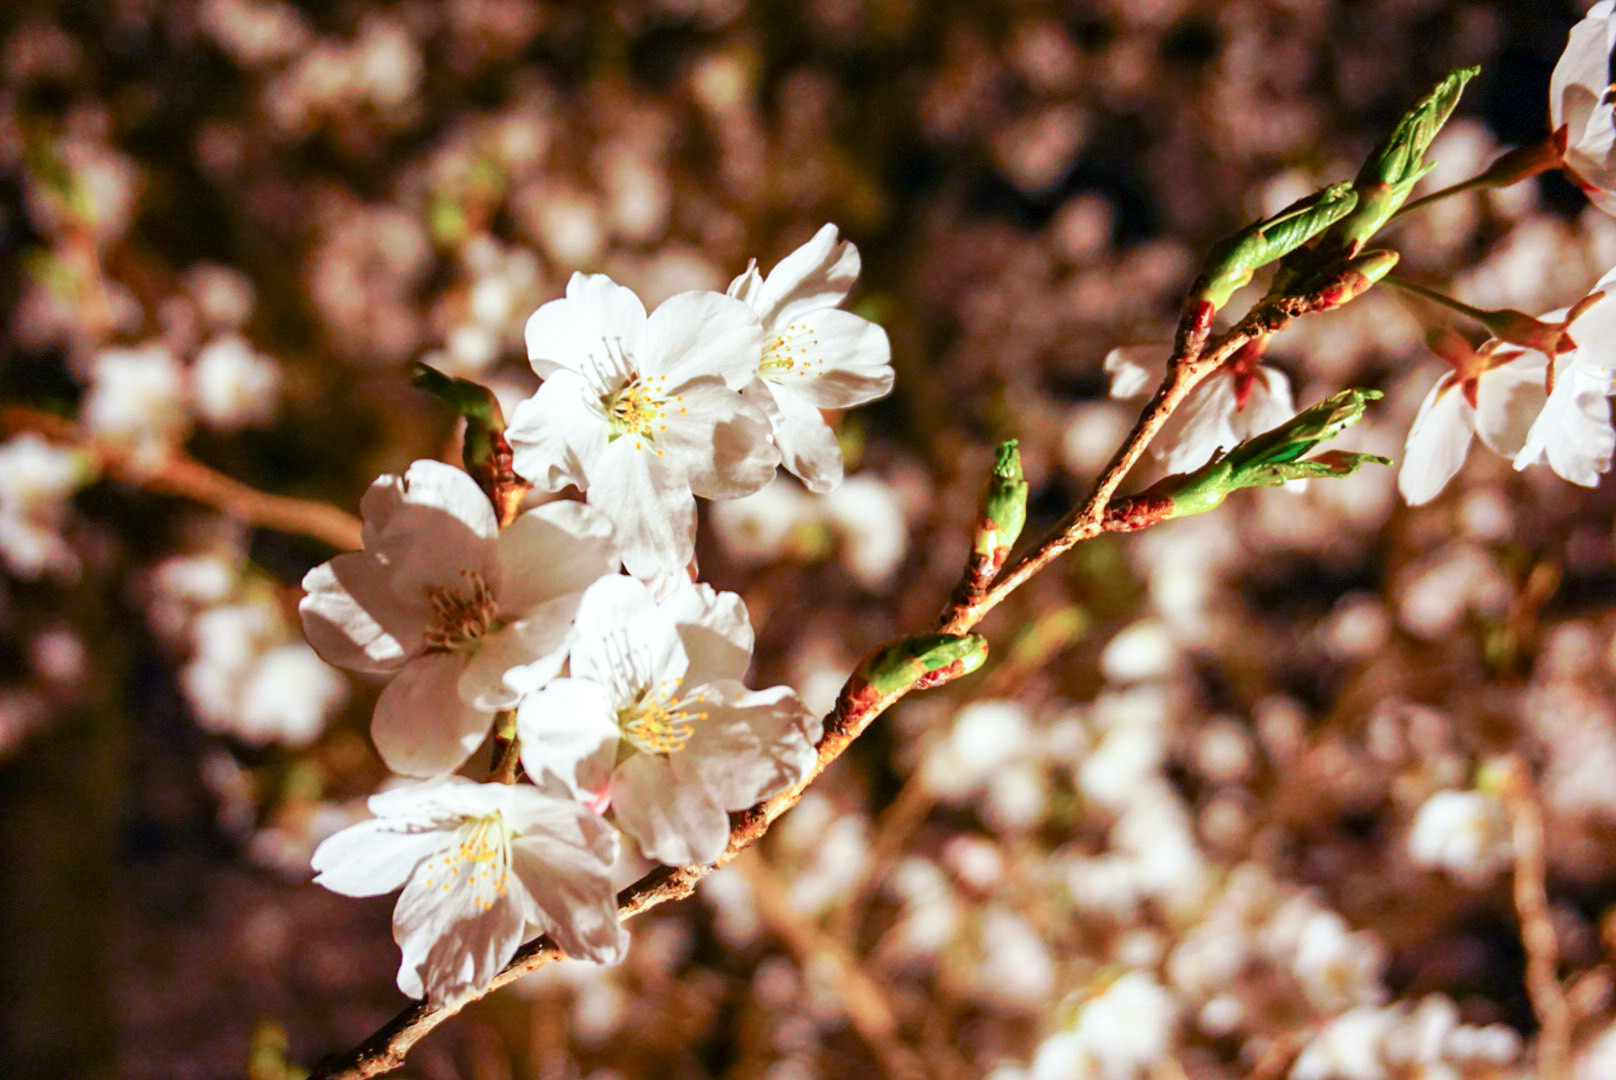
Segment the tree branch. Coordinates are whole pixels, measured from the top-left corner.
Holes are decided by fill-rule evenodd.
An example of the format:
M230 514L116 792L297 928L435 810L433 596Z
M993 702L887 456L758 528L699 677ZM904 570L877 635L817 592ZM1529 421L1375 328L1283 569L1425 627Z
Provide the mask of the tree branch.
M328 503L266 493L203 465L178 449L162 464L150 468L137 464L125 449L88 437L72 421L20 406L0 410L0 425L9 433L31 430L56 442L73 444L88 450L103 474L156 493L179 496L204 505L254 527L310 537L341 551L362 548L360 520Z

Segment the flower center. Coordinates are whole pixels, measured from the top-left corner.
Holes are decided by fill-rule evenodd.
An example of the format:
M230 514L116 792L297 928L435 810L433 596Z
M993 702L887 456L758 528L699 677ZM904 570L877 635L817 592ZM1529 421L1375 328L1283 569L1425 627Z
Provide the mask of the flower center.
M654 442L659 434L666 431L668 426L664 420L669 404L664 392L665 376L640 376L636 375L620 388L602 396L601 403L609 425L608 441L613 441L624 435L633 436L636 450L643 449L646 442ZM666 451L657 449L658 456L662 456ZM675 402L682 402L683 396L675 398Z
M651 754L670 754L683 749L695 731L695 722L705 720L708 712L690 707L691 703L679 700L675 697L682 678L664 683L665 690L647 690L633 703L619 712L618 723L627 740L637 749ZM705 702L705 694L698 694L693 701L698 705Z
M475 645L484 635L497 616L498 606L492 590L479 571L463 569L459 572L465 584L459 589L451 589L445 586L434 586L427 592L434 616L422 635L426 645L430 650L453 651Z
M819 355L819 342L816 333L803 322L792 324L772 338L765 347L760 373L766 380L778 382L794 374L801 377L822 375L824 360Z
M439 856L427 862L423 867L428 887L440 885L446 892L461 888L471 889L474 904L482 911L487 911L507 892L510 869L510 841L513 835L502 814L496 812L489 815L467 819L456 832L454 844Z

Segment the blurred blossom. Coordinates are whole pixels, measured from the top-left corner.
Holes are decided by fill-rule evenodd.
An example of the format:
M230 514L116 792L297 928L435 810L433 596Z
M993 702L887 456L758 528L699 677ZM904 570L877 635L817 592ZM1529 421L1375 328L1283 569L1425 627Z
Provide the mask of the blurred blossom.
M278 409L281 380L280 368L273 360L256 352L245 339L233 334L215 339L201 350L193 362L191 374L192 394L200 419L222 432L265 424L273 419Z
M1121 683L1165 677L1173 674L1179 662L1179 654L1165 626L1157 620L1141 620L1126 627L1111 639L1101 654L1101 670L1108 680Z
M152 470L164 463L188 430L191 420L185 406L188 397L183 368L165 346L149 345L138 349L120 348L105 349L95 357L91 372L90 388L81 408L81 418L94 435L127 451L137 466Z
M941 799L962 802L976 792L1010 762L1034 752L1035 744L1029 718L1023 706L1013 701L984 700L971 703L960 710L946 738L927 755L921 767L921 774L928 789Z
M1445 871L1455 878L1472 886L1479 886L1509 866L1512 857L1509 824L1504 808L1497 798L1484 791L1447 791L1434 792L1420 808L1409 832L1408 849L1411 858L1420 865Z
M210 36L241 66L251 68L277 63L295 55L307 46L312 36L307 24L294 7L272 0L203 0L199 7L198 16L202 29Z
M235 268L216 264L204 263L190 268L184 275L184 288L210 326L223 330L236 330L245 325L253 313L256 301L254 285L247 276Z
M1067 417L1060 444L1060 462L1073 474L1082 478L1097 476L1109 461L1131 426L1132 420L1123 408L1107 402L1090 402L1075 405Z
M47 682L70 685L80 682L88 670L88 653L81 637L68 626L56 626L45 629L35 636L30 644L30 659L35 672Z
M47 574L72 579L79 570L79 558L62 535L70 513L69 501L75 491L90 479L90 465L82 451L58 448L33 433L21 433L0 444L0 557L11 574L30 580Z
M976 972L976 993L999 1007L1032 1011L1043 1006L1054 988L1055 966L1048 948L1036 932L1025 920L1006 908L994 904L980 915L980 938L978 946L983 958Z
M839 488L822 498L823 512L841 540L842 559L859 583L868 589L877 590L885 587L907 553L909 539L907 523L894 488L874 475L859 474L844 481Z
M323 730L327 717L347 700L347 681L301 641L278 646L261 655L243 682L239 705L234 713L229 732L251 746L278 743L293 747L305 746L314 741Z
M1427 640L1439 639L1455 631L1467 614L1497 616L1503 612L1509 600L1510 584L1495 560L1484 550L1471 544L1454 543L1420 560L1400 576L1396 586L1398 621L1410 633Z
M765 564L782 559L795 551L794 536L800 529L814 521L820 502L807 494L795 481L781 476L753 494L738 499L715 502L710 509L710 520L717 539L731 557L745 564Z

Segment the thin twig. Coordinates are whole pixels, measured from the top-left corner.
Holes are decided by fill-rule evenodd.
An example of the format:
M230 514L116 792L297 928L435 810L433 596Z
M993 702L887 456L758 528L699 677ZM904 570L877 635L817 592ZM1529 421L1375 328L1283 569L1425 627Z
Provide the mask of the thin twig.
M1547 894L1545 840L1542 811L1529 765L1519 754L1509 755L1502 764L1501 792L1511 817L1514 867L1513 897L1527 959L1526 988L1540 1027L1538 1041L1538 1080L1570 1080L1571 1045L1573 1014L1558 976L1559 948Z
M313 538L341 551L362 547L362 527L358 518L328 503L266 493L199 463L177 448L163 463L148 467L140 464L123 448L88 437L69 420L31 409L12 407L0 411L0 425L9 433L31 430L55 442L76 445L91 453L100 471L119 480L156 493L182 497L209 507L251 526Z

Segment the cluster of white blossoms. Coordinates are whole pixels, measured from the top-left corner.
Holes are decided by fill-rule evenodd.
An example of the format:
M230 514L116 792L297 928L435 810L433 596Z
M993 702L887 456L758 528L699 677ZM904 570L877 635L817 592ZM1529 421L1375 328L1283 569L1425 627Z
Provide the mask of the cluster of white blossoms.
M490 499L466 471L429 460L377 480L362 500L364 550L339 556L306 575L301 610L308 639L329 662L387 679L371 725L376 748L391 770L417 780L371 799L372 818L328 838L313 855L319 882L351 896L404 890L394 914L402 991L443 1003L486 986L524 940L545 932L572 956L604 962L620 960L627 941L617 922L615 887L629 864L623 832L645 857L670 865L715 862L729 843L729 815L792 787L812 770L822 723L790 688L746 689L754 636L741 598L692 580L697 496L732 500L760 490L782 462L817 492L834 488L843 477L840 450L820 411L871 401L892 387L889 346L882 329L838 307L860 270L857 250L828 225L764 277L753 265L723 294L698 290L676 295L648 314L636 294L601 275L574 274L565 297L539 307L525 328L529 355L544 383L513 414L507 433L518 474L544 493L576 486L585 501L554 499L529 508L502 529ZM528 783L478 782L456 774L494 729L502 741L515 736Z

